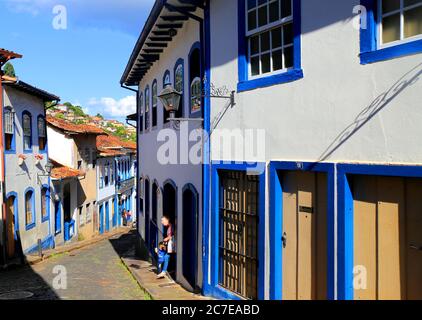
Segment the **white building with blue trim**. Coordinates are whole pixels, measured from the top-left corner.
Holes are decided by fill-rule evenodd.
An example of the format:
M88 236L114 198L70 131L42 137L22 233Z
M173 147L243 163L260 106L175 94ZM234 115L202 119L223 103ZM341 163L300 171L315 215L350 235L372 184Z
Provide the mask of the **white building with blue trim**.
M5 251L6 263L12 263L17 258L21 258L23 254L30 254L35 252L39 249L47 249L55 247L55 236L53 228L51 191L49 173L46 167L49 160L48 151L46 122L44 102L56 102L61 99L56 96L17 79L4 77L3 82L3 107L3 121L4 163L5 180L3 194L5 205L5 227L2 231L1 243Z
M183 209L180 188L190 180L199 192L198 236L201 259L195 269L200 273L202 293L219 298L244 299L422 299L422 214L422 153L418 137L422 134L420 104L422 62L422 0L356 0L334 1L289 0L185 1L156 1L121 80L122 85L138 87L139 138L139 176L142 182L139 232L148 245L154 245L148 226L155 198L150 196L165 187L165 180L171 178L178 193L178 220ZM203 80L200 118L204 118L203 129L210 137L203 140L203 165L161 165L156 157L161 145L158 136L166 126L162 121L163 107L155 98L162 88L160 79L169 76L171 85L182 94L182 111L176 118L194 128L195 122L186 120L195 97L185 98L193 80L185 61L190 61L189 51L197 41L201 50L199 78ZM178 267L183 266L183 245L179 242L190 228L177 225ZM175 73L180 59L184 61L182 78ZM221 98L231 91L235 92L233 100ZM162 206L168 206L169 200L163 200ZM182 283L186 275L176 278Z

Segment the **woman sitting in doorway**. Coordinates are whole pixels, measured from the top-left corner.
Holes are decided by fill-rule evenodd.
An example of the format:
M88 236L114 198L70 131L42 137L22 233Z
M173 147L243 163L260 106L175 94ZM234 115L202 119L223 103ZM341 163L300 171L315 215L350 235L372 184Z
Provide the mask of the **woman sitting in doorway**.
M162 225L166 228L167 228L166 232L166 236L163 240L164 244L166 244L167 249L167 253L169 256L168 260L169 259L170 261L170 257L174 252L175 251L174 244L174 236L173 225L172 225L168 216L163 216L161 220ZM167 275L166 274L165 272L161 272L157 277L158 279L163 278Z

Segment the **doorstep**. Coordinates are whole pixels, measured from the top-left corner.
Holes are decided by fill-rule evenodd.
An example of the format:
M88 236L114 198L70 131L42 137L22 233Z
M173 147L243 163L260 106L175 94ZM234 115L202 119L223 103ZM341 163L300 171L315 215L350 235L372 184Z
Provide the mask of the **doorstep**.
M163 279L156 279L156 267L149 262L135 257L122 257L121 260L129 271L137 281L140 287L150 295L152 299L157 300L210 300L212 299L201 295L194 294L186 290L180 285L171 279L167 277Z

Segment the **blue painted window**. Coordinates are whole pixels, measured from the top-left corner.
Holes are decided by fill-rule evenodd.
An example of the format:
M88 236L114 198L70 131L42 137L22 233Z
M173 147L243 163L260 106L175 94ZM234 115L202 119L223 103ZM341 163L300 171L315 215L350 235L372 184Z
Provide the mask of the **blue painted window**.
M143 93L141 92L139 92L139 98L138 96L139 104L139 112L138 110L139 118L139 122L138 124L139 128L139 132L142 133L144 129L144 110L143 97Z
M4 132L5 148L6 152L14 152L16 147L15 140L15 113L14 113L12 108L7 106L4 110Z
M36 223L35 216L35 206L34 193L33 189L30 189L25 192L25 218L26 230L29 230L35 227Z
M49 187L47 186L43 186L41 190L41 212L42 222L45 222L49 220L50 212L50 196Z
M239 38L239 51L238 55L239 76L238 91L244 91L292 81L302 78L303 74L301 67L301 51L300 44L301 29L300 0L238 0Z
M145 130L148 130L150 127L150 99L149 88L148 86L145 90Z
M23 141L24 151L31 151L32 153L32 117L30 113L26 111L24 111L22 115L22 119L23 137Z
M152 85L152 127L156 127L157 125L157 113L158 95L158 87L157 82L155 79Z
M39 147L39 151L41 152L46 150L47 146L47 140L46 123L45 118L43 115L39 115L37 121L38 137Z
M166 70L165 74L164 72L163 83L163 87L164 89L167 85L171 85L171 78L170 71L168 70ZM169 122L168 120L170 116L170 114L164 107L163 109L163 123L167 123Z
M182 94L182 96L180 100L180 104L178 109L176 112L176 118L183 118L184 110L184 61L183 59L179 59L176 64L174 70L174 89L180 93Z
M361 5L366 9L366 16L362 12L361 25L361 63L365 64L377 62L422 52L422 0L361 0Z
M100 168L100 174L99 187L101 190L104 186L104 174L105 168L104 170L104 165L101 165Z
M190 83L189 92L189 97L190 115L196 115L200 116L201 114L202 91L201 70L201 57L200 44L196 42L192 47L189 56L189 85Z

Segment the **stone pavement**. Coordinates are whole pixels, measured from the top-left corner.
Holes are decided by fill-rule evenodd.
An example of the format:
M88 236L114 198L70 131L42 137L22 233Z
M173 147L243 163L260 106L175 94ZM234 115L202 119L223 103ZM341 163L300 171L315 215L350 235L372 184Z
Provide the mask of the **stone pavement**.
M141 287L155 300L209 300L211 299L200 295L191 293L186 290L180 285L169 278L160 279L156 279L157 271L155 266L151 264L151 260L145 248L141 248L142 253L140 258L140 254L138 251L138 256L132 255L123 255L121 259L127 268L138 282Z
M141 300L151 298L140 287L121 261L121 255L132 255L134 245L132 235L125 233L116 234L108 239L104 238L84 248L74 249L49 255L49 259L42 262L6 271L0 272L0 299L8 297L11 292L16 296L27 295L28 299L43 300L53 300L57 299L76 300ZM67 289L53 289L54 278L58 275L52 272L56 266L64 266L67 276Z

